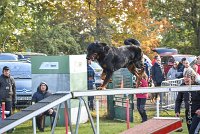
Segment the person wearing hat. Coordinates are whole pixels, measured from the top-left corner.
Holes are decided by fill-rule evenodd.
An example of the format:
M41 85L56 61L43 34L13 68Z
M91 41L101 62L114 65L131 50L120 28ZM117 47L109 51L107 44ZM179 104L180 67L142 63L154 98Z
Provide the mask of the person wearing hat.
M176 75L178 71L177 68L179 62L177 61L176 60L173 64L173 65L169 70L167 74L167 80L171 80L176 79Z
M46 82L41 82L38 87L36 92L33 94L32 98L32 102L36 103L44 99L45 98L50 96L51 94L48 90L48 86ZM55 119L56 111L52 108L47 111L41 114L36 117L36 123L39 130L39 131L44 132L44 115L50 116L53 117L53 121L51 125L53 125L54 119Z
M178 118L180 116L180 112L182 101L184 101L185 105L185 114L188 131L189 134L199 134L199 132L200 126L199 128L200 122L200 91L186 91L182 92L178 92L178 94L175 103L175 113ZM196 72L192 69L187 69L184 74L184 78L183 76L184 81L183 85L194 85L196 84L195 80Z
M11 76L10 75L10 70L8 66L4 66L2 71L2 75L0 77L0 104L1 106L2 102L5 102L5 109L6 111L10 111L10 113L5 117L9 117L12 113L12 107L16 102L16 90L15 81L13 77Z

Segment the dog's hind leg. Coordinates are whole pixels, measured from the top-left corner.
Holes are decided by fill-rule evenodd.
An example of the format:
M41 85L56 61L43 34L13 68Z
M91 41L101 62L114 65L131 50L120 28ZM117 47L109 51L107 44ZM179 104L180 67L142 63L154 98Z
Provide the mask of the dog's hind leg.
M113 72L109 71L107 71L106 74L106 76L104 80L102 85L101 86L96 89L98 90L102 90L106 89L106 87L110 80L112 76Z
M144 69L143 68L139 71L137 71L135 65L133 64L128 66L128 70L134 75L136 76L136 88L138 88L140 84L140 82L142 78L142 74L144 73Z

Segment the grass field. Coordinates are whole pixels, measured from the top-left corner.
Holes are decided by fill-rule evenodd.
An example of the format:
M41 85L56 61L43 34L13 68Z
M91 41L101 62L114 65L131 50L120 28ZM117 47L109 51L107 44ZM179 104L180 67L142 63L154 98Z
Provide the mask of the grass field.
M100 111L100 133L103 134L117 134L126 130L126 122L113 120L108 120L106 117L106 112L104 111ZM32 126L32 121L30 120L16 127L15 134L28 134L33 133ZM90 122L86 122L88 123L80 124L79 130L79 134L93 134L92 128L91 127ZM133 127L141 122L141 119L136 109L134 112L134 122L129 125L132 127ZM174 117L174 111L166 111L168 112L161 111L160 114L160 116L165 117ZM65 134L65 127L56 127L55 132L55 134ZM147 113L149 119L150 119L155 116L156 113L155 110L148 110ZM40 133L44 134L48 134L51 132L50 127L46 127L45 130L45 132L39 132L37 129L37 133L40 134ZM182 130L181 134L188 134L185 121L184 119L183 128L183 132ZM95 116L96 116L95 112L92 112L93 117L95 122ZM177 134L181 132L173 132L173 134ZM75 130L75 126L73 126L73 130ZM183 114L182 116L184 116Z

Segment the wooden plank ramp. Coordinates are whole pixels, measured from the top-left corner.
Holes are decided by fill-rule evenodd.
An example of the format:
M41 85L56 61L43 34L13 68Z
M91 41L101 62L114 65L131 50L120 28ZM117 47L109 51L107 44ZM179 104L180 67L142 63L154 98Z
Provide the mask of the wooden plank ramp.
M165 134L173 132L181 128L182 128L182 122L180 118L174 117L155 117L143 123L137 125L132 128L129 129L121 133L122 134Z

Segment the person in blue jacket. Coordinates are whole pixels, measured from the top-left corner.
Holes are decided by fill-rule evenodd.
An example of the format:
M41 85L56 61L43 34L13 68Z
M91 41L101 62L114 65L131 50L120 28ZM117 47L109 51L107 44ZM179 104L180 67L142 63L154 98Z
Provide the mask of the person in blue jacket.
M94 69L90 66L91 64L91 60L88 60L87 63L87 71L88 85L88 90L94 90L96 88L95 85L95 79L94 76L95 78L95 73ZM93 111L94 109L94 96L88 96L88 103L89 109Z
M48 92L48 84L47 86L46 82L41 82L37 89L37 92L34 93L32 97L32 102L36 103L44 99L45 98L50 96L51 94L52 93ZM53 117L53 121L54 121L55 115L56 115L56 111L52 108L48 110L41 114L36 117L36 123L39 130L39 131L44 132L44 127L45 127L43 122L45 121L43 119L44 115L45 115ZM53 122L52 123L51 125L53 125Z
M161 86L162 81L166 80L165 79L164 69L162 64L161 63L161 58L159 57L157 57L156 62L154 64L151 69L152 75L152 79L155 87L157 87ZM159 97L158 94L159 93L154 93L156 94L151 94L153 95L153 99L157 99ZM162 93L160 93L160 102L162 105Z

